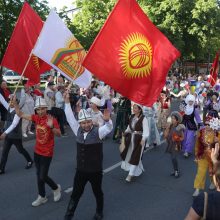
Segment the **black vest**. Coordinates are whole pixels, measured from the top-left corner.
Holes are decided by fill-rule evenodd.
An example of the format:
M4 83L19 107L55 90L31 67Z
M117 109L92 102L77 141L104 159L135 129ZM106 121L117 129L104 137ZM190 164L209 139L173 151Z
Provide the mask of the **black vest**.
M84 133L81 127L78 129L76 141L77 141L77 170L87 172L97 172L102 171L103 167L102 165L103 163L103 144L101 140L99 138L98 127L93 126L91 130L87 135L85 141L84 138Z
M21 127L22 123L22 120L19 120L19 122L15 128L9 133L7 134L7 138L14 139L22 139L22 131ZM7 117L4 128L5 131L10 127L12 123L16 113L15 110L11 112L10 113L10 108L7 113Z
M195 115L194 113L195 111L195 107L192 113L193 114L187 115L185 114L183 117L182 124L184 124L187 129L192 130L197 130L197 126L194 119Z

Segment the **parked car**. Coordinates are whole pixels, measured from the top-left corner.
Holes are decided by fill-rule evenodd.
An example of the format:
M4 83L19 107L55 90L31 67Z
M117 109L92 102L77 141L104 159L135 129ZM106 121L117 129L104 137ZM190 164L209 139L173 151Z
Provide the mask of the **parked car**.
M3 80L7 82L9 84L17 84L18 82L21 78L21 76L15 72L11 70L7 70L7 71L3 73ZM22 77L23 79L25 78L23 77ZM25 79L27 79L26 77Z

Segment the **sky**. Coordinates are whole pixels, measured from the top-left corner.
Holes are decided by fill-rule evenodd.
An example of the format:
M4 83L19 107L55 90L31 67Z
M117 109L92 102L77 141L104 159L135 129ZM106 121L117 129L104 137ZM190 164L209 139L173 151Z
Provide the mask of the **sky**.
M69 10L70 9L74 7L73 3L72 5L73 0L47 0L49 4L49 7L52 8L56 7L58 10L58 11L62 8L64 7L62 6L67 6Z

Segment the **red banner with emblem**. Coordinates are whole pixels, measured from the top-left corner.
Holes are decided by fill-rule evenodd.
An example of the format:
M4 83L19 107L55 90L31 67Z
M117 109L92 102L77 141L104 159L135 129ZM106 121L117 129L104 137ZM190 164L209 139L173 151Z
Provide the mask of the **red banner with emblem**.
M15 27L10 40L2 61L1 65L18 73L22 74L23 70L31 52L35 44L43 26L43 22L37 13L30 7L28 3L25 2L23 6ZM32 56L24 73L24 76L30 80L32 84L36 84L40 82L40 74L52 68L49 65L37 57L33 55Z
M127 97L133 101L143 105L150 106L156 101L162 89L165 84L166 76L172 64L181 54L158 29L149 19L135 0L119 0L92 45L83 63L83 64L88 70L113 88L122 95Z
M217 51L216 56L213 62L212 66L210 70L210 76L208 80L208 81L212 87L213 86L217 83L216 82L217 78L219 69L219 51L218 53Z

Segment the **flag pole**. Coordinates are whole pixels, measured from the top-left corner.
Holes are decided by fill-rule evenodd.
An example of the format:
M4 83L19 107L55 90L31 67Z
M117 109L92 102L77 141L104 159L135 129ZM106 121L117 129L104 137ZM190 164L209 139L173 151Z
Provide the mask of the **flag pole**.
M24 67L22 72L21 77L18 82L14 91L13 96L14 96L17 90L23 76L25 71L26 71L26 69L32 56L32 55L33 49L29 55L29 57Z

